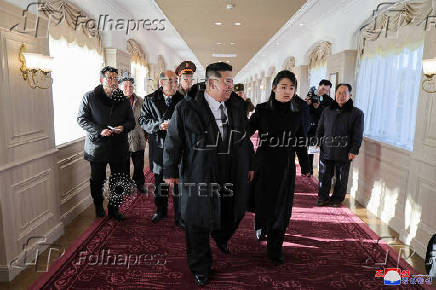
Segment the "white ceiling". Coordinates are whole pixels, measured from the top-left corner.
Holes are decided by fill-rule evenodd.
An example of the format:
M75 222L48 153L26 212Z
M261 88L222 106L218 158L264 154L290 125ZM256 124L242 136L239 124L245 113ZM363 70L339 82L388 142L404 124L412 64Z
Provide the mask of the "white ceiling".
M387 1L379 0L308 0L306 4L265 44L241 71L236 77L234 81L241 82L247 81L252 77L258 77L262 72L267 73L271 67L275 67L276 73L283 68L284 61L290 56L294 56L296 60L296 66L308 64L308 54L313 46L320 41L330 41L332 44L332 53L336 53L350 49L356 49L356 33L366 19L370 17L379 4Z

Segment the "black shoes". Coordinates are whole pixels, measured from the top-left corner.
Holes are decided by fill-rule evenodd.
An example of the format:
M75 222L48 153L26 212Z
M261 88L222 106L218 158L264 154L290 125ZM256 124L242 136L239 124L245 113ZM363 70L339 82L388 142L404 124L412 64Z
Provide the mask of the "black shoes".
M318 200L316 204L316 206L325 206L329 205L329 200L325 200L325 201Z
M217 246L221 251L222 252L225 254L230 254L230 252L227 242L219 242L215 241Z
M283 264L284 262L284 255L282 251L279 251L281 252L277 254L273 254L268 252L268 254L267 254L271 261L275 264Z
M175 225L178 227L179 227L184 230L185 229L185 225L183 221L180 219L179 219L175 221Z
M342 203L340 202L334 201L332 201L328 204L332 207L341 207Z
M105 217L105 211L103 206L102 204L100 205L95 205L95 212L97 217Z
M140 185L142 186L137 186L138 191L141 193L146 193L146 187L145 189L144 185Z
M119 212L118 208L110 206L108 208L108 216L112 217L119 221L125 220L125 216Z
M209 283L209 279L208 275L200 274L194 274L194 279L197 285L202 286L204 286Z
M152 218L152 222L155 223L159 222L162 218L166 217L166 214L162 214L162 213L157 212L153 214Z
M256 237L258 241L265 241L267 240L266 236L262 230L263 229L259 229L257 230L256 231Z

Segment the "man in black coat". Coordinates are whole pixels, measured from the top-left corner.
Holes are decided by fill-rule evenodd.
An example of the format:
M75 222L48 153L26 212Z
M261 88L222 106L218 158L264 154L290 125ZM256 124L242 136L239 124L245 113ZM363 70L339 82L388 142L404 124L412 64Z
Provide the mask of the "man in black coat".
M316 132L321 115L324 108L320 103L320 101L318 96L311 96L310 98L306 99L307 102L309 107L310 119L310 126L307 135L310 141L309 146L313 146L316 145ZM308 154L309 163L310 175L313 175L313 162L314 154Z
M184 98L177 90L177 75L172 71L161 72L159 78L160 88L151 94L145 97L138 122L141 126L149 135L150 161L155 179L155 183L154 198L156 207L156 211L152 217L152 222L156 223L162 218L167 216L168 188L164 186L162 171L164 142L166 137L171 117L174 111L176 104ZM180 218L180 208L177 188L174 189L173 196L173 203L175 215L175 221L176 225L183 227L183 224Z
M204 285L208 283L212 264L212 255L209 243L209 234L213 237L219 249L225 253L229 253L228 242L236 229L246 210L249 180L253 178L254 172L249 170L250 160L254 157L254 153L249 145L250 140L246 133L247 120L244 103L236 94L232 94L233 86L232 67L226 63L220 62L209 65L206 69L206 91L199 86L190 91L196 94L184 99L178 104L171 120L164 148L164 180L169 183L178 183L181 193L181 213L186 226L185 232L188 264L198 285Z
M303 123L304 135L307 137L308 132L310 128L310 111L307 102L302 99L297 95L296 95L292 98L294 103L298 105L298 106L297 110L302 112L303 116ZM301 150L297 150L296 153L297 157L301 166L302 160L305 160L307 154L303 154ZM311 172L307 171L304 171L308 169L308 167L301 167L301 173L302 175L306 175Z
M84 148L84 158L90 162L91 170L91 176L90 181L91 193L94 203L97 217L105 217L105 212L103 206L103 185L106 178L106 167L109 162L111 170L111 174L118 173L128 174L128 169L126 166L126 161L129 157L128 132L135 127L135 122L132 110L127 99L118 88L118 70L112 67L107 66L101 70L100 79L101 84L93 90L86 93L83 98L80 107L77 120L79 125L87 132ZM118 204L115 204L110 198L108 206L108 214L118 220L124 219L124 217L118 210Z
M338 84L336 91L336 101L332 103L329 107L325 108L320 119L316 134L320 143L319 188L317 206L323 206L329 204L336 207L340 206L347 192L347 185L350 166L351 161L355 159L359 152L363 137L364 123L364 115L361 110L353 106L353 102L351 98L351 93L352 87L348 84ZM336 182L333 194L329 199L332 175L336 169Z

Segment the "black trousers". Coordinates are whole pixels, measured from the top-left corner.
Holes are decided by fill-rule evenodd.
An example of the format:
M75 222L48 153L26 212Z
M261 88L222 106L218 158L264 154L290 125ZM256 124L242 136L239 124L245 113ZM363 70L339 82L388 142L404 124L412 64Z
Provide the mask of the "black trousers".
M286 230L282 230L272 229L267 233L267 251L269 256L274 258L278 258L280 255L282 251L282 246L284 241L285 231Z
M102 205L104 199L103 194L103 188L106 178L106 168L108 163L109 163L111 174L119 173L128 174L128 168L126 165L126 161L122 161L96 162L90 161L91 173L90 181L91 195L96 206ZM112 203L109 199L109 207L118 207Z
M199 274L208 275L210 272L213 260L209 242L210 240L209 235L218 243L227 243L235 232L238 226L240 221L234 222L233 215L233 198L221 197L221 229L212 231L208 228L199 227L191 225L190 223L185 221L186 228L185 229L186 245L188 265L192 273Z
M144 150L134 152L130 152L130 158L132 159L133 167L134 165L134 170L132 179L134 180L137 187L142 186L143 186L145 181L144 172ZM127 160L128 164L127 165L130 172L130 160Z
M313 174L313 164L314 154L308 154L309 164L309 171L312 176Z
M169 189L169 185L167 184L164 185L163 174L154 174L155 180L155 184L154 199L157 213L163 215L167 215L167 209ZM174 211L175 221L179 221L181 217L180 208L180 202L179 189L176 183L173 188L173 195L172 195Z
M324 160L320 159L319 168L319 184L318 201L327 201L329 197L332 179L335 169L336 171L336 182L333 193L330 199L333 202L342 202L345 198L347 191L347 186L350 167L351 161L347 161L343 162L331 160Z

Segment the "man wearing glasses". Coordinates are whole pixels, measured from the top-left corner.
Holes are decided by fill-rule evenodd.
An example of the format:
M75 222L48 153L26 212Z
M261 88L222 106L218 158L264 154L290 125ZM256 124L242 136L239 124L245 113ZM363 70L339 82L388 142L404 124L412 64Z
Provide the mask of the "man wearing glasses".
M245 131L247 124L247 117L243 100L235 94L232 94L233 86L232 67L224 62L220 62L209 65L206 69L206 90L200 87L196 90L191 90L190 95L181 101L174 112L170 123L165 141L163 160L163 167L164 181L170 184L177 183L180 191L181 215L185 224L186 244L188 264L197 284L202 286L208 283L212 264L212 255L209 243L210 234L219 249L224 253L229 254L228 242L235 231L246 210L249 180L253 178L254 171L249 171L250 161L254 154L249 144L250 140Z
M97 217L105 217L105 212L103 206L103 187L106 177L106 167L109 162L111 174L117 173L120 174L128 174L128 169L126 165L126 161L129 157L128 132L132 130L135 126L134 116L128 100L118 88L118 69L106 65L100 72L100 84L93 90L86 93L83 98L80 107L77 120L79 125L87 132L84 148L84 159L90 162L91 170L90 187ZM124 216L117 210L119 205L109 198L108 211L108 215L118 220L123 220Z
M178 102L184 98L177 90L178 83L176 74L172 71L166 71L159 74L159 82L160 86L158 90L145 97L140 116L138 121L140 125L149 135L149 157L155 179L155 183L154 198L156 207L156 211L152 217L152 222L156 223L167 216L167 208L169 188L163 183L162 167L162 163L164 143L171 117ZM180 217L179 201L177 188L174 188L173 196L173 203L175 215L175 224L183 228L183 223Z

